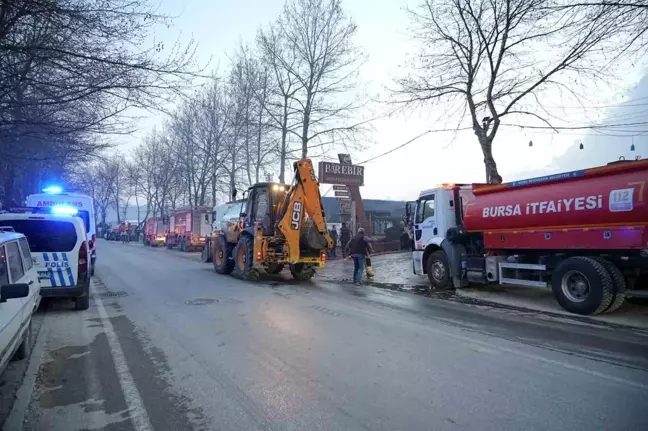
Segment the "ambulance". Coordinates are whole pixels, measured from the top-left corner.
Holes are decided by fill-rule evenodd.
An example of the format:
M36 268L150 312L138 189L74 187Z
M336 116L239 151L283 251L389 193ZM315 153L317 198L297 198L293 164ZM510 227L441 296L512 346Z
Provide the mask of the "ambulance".
M65 192L61 187L54 186L43 189L43 193L29 195L26 200L27 207L55 207L59 206L68 207L74 207L77 211L77 216L83 220L86 231L87 238L91 240L91 247L90 251L91 261L91 275L94 275L94 271L96 259L96 235L97 231L96 222L96 212L93 198L87 195L75 192Z

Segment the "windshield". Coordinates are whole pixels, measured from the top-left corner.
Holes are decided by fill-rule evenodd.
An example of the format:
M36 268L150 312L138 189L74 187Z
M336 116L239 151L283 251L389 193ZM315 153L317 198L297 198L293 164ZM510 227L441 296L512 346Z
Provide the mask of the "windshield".
M77 241L77 237L75 228L73 224L69 222L56 220L30 220L19 219L15 220L0 220L0 226L12 226L16 232L24 234L27 238L32 253L43 252L68 252L73 250Z

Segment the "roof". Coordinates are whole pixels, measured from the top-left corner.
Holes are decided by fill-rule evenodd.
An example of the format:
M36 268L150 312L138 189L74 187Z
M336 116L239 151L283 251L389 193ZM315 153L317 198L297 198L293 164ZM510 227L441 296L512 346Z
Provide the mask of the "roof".
M0 231L0 243L2 243L13 240L19 239L25 237L24 234L20 233L3 231ZM1 222L0 221L0 226L2 226Z
M366 214L394 217L399 217L404 215L406 201L378 200L374 199L363 199ZM322 202L328 223L341 222L341 217L339 209L339 205L336 198L332 197L323 197Z

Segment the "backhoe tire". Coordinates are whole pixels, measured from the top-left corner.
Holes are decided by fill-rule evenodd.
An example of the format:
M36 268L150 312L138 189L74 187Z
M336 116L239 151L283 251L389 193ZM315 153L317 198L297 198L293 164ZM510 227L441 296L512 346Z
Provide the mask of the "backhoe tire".
M284 266L283 264L277 263L272 263L264 265L264 269L267 274L271 274L273 275L278 274L283 270Z
M293 276L296 280L303 281L307 281L311 279L315 274L315 268L311 266L301 263L295 264L290 264L290 271Z
M593 258L578 256L565 259L557 266L552 275L552 289L554 297L564 310L581 315L599 314L608 308L614 299L614 287L612 277L603 265Z
M239 238L238 243L234 249L233 253L234 263L234 275L239 279L252 281L257 280L259 277L258 271L253 267L254 259L254 245L253 238L249 235L244 235Z
M234 269L235 263L233 255L234 246L226 242L225 238L221 236L217 238L213 241L212 256L213 267L217 273L226 275L231 274Z
M210 255L211 242L206 242L205 245L202 250L201 255L201 261L205 263L207 263L212 262L213 258L211 254Z
M604 258L600 257L594 257L593 259L603 265L612 278L614 292L612 301L608 308L603 313L610 313L619 309L625 303L625 294L627 287L625 278L623 274L615 264Z
M449 289L451 286L450 270L448 260L446 255L442 250L438 250L431 253L426 260L426 272L432 290L439 291Z

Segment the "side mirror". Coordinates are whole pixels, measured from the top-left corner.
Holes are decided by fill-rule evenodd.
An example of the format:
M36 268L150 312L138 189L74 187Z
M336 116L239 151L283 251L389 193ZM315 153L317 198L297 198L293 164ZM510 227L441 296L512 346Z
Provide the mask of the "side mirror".
M9 299L14 299L27 297L29 294L29 285L26 283L18 283L16 284L10 284L0 287L0 303L5 302Z
M245 212L241 212L240 215L241 218L245 218L247 215L247 213Z

